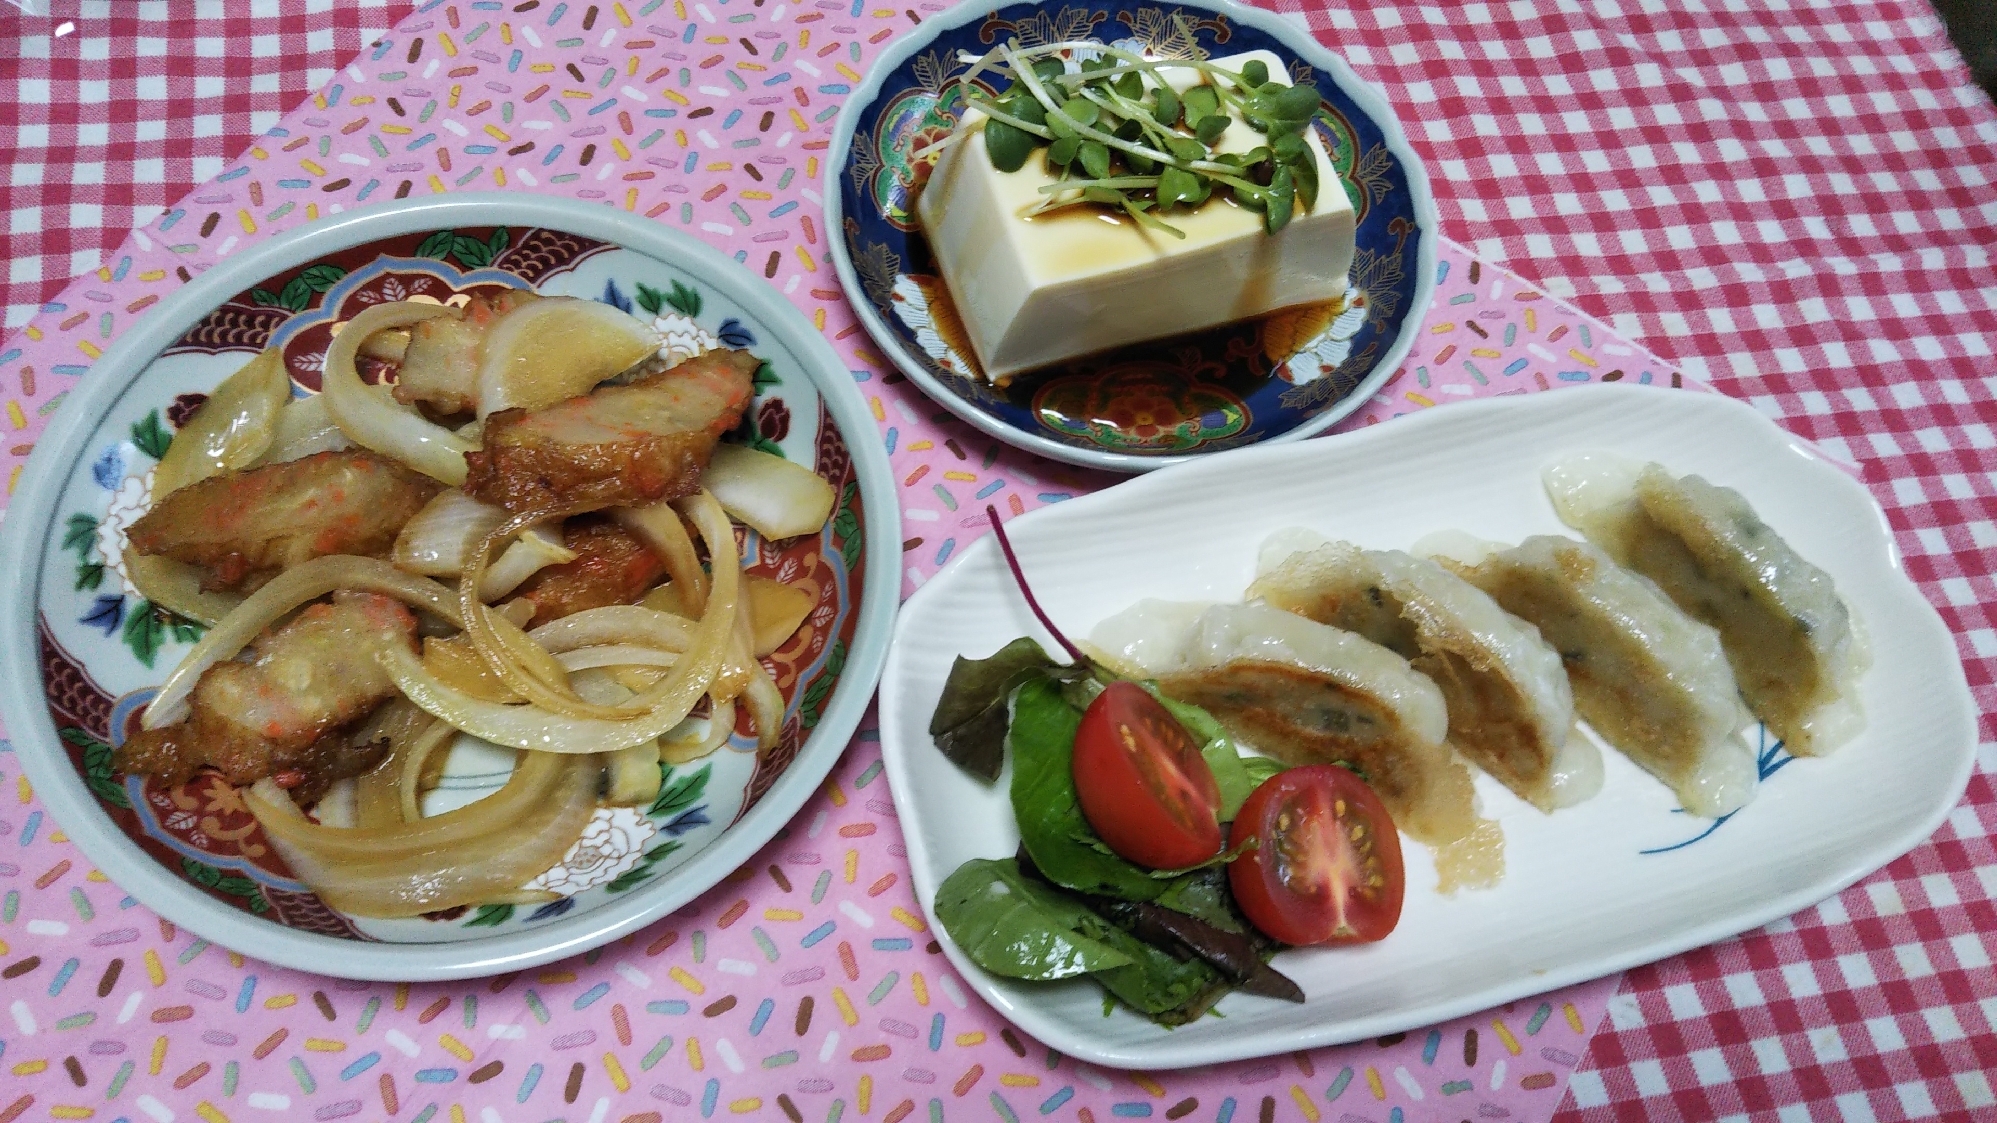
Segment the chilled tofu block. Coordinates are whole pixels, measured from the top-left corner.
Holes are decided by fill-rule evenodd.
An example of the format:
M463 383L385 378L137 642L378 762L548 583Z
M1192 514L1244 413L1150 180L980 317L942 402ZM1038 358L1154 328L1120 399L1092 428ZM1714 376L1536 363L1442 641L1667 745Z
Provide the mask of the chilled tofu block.
M1265 233L1263 215L1218 194L1199 209L1158 212L1161 219L1187 234L1182 240L1100 207L1077 207L1024 218L1044 197L1039 189L1056 181L1040 149L1016 172L994 169L980 128L944 152L917 203L917 215L983 372L995 384L1036 368L1138 342L1210 328L1302 304L1334 301L1344 295L1354 250L1355 215L1314 128L1306 134L1318 166L1320 189L1315 207L1273 235ZM1267 140L1237 117L1216 146L1222 152L1247 152ZM1275 54L1260 50L1213 61L1232 72L1253 58L1263 61L1276 81L1287 84L1286 67Z

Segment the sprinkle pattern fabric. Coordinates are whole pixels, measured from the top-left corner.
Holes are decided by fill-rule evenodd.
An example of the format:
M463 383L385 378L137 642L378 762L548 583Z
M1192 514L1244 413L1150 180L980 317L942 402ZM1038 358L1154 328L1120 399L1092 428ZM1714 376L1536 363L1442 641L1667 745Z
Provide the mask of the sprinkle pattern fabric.
M1972 86L1925 5L1844 3L1752 11L1626 2L1296 11L1414 118L1449 233L1472 244L1488 280L1503 262L1854 462L1889 512L1910 570L1956 631L1979 702L1997 706L1991 407L1997 323L1986 248L1997 241L1996 114ZM811 5L465 3L168 20L164 3L99 14L9 19L30 35L0 76L19 93L0 139L12 170L7 327L0 351L10 487L43 418L115 331L178 282L256 237L396 191L511 186L589 195L697 229L824 317L877 409L905 487L910 585L947 558L981 498L1018 510L1108 481L995 451L883 371L845 309L809 221L831 108L911 14ZM788 893L760 865L784 865L819 816L837 833L875 755L862 738L828 789L742 880L602 956L494 987L352 988L230 961L119 900L46 823L6 755L10 840L0 927L8 1087L0 1117L255 1117L244 1108L392 1118L680 1118L690 1111L792 1117L948 1117L1425 1118L1433 1112L1547 1118L1609 988L1516 1009L1406 1040L1150 1080L1028 1066L982 1006L916 998L915 978L944 991L942 963L904 968L877 1005L866 1003L902 954L925 959L925 941L882 910L917 911L900 884L865 894L900 866L886 794L871 784L867 866L846 879L843 847L814 843L832 880L804 922L847 927L846 902L875 918L869 936L783 944L776 919L759 926L797 970L822 967L813 1007L849 1035L820 1063L822 1019L790 1068L752 1050L797 1012L740 998L698 1031L665 1027L711 1009L679 982L762 953L746 918L810 895L794 872ZM1751 935L1629 974L1573 1083L1561 1118L1774 1116L1783 1109L1883 1118L1992 1109L1991 877L1997 796L1981 770L1947 826L1913 854L1824 905ZM1448 304L1439 299L1421 350L1355 424L1542 374L1558 383L1561 364L1495 375ZM117 239L256 139L252 152L118 249ZM945 1015L956 1067L919 1063L932 1013ZM253 1042L220 1019L235 1003L272 1026ZM1478 310L1550 316L1557 300L1503 305L1496 295ZM320 90L268 134L264 117ZM514 154L532 131L569 138ZM167 49L110 47L165 35ZM1466 282L1474 257L1446 254ZM379 48L368 29L401 22ZM862 1020L848 1026L833 985Z

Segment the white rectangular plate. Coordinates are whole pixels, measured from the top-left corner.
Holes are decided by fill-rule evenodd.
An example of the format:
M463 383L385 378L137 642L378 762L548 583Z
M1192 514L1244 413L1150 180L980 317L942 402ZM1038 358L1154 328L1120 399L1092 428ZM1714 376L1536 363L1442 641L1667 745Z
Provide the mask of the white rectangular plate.
M1611 751L1600 796L1547 817L1480 775L1479 800L1505 830L1508 873L1496 889L1439 896L1426 849L1407 843L1409 890L1400 927L1379 945L1286 952L1275 962L1309 994L1303 1006L1234 994L1212 1016L1169 1031L1123 1009L1105 1018L1101 990L1087 979L1050 985L1002 980L975 968L936 925L937 935L957 969L996 1010L1053 1049L1112 1067L1172 1068L1244 1058L1407 1030L1675 954L1764 924L1829 896L1920 843L1962 795L1975 757L1976 715L1952 636L1900 567L1884 515L1862 486L1748 407L1720 396L1632 387L1591 387L1452 405L1345 436L1222 454L1029 514L1007 526L1037 596L1071 638L1140 598L1239 600L1265 535L1295 525L1370 547L1404 549L1432 530L1457 529L1500 542L1564 531L1538 481L1542 466L1565 452L1607 448L1737 488L1802 555L1828 571L1870 632L1875 664L1861 684L1867 730L1831 758L1798 760L1765 777L1752 804L1717 827L1679 812L1667 789ZM926 727L954 656L982 658L1021 634L1058 650L1032 619L989 537L961 554L904 606L881 689L882 747L919 898L928 910L938 884L968 858L1009 856L1019 840L1006 791L966 775L935 750Z

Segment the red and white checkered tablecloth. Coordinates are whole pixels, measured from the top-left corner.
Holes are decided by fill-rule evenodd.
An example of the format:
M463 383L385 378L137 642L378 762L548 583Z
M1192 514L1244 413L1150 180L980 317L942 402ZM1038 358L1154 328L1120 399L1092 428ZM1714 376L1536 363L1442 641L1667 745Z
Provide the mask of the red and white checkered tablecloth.
M1761 931L1627 974L1559 1120L1997 1118L1997 903L1997 787L1997 608L1997 269L1997 111L1973 85L1930 8L1917 0L1581 0L1334 6L1275 0L1387 90L1430 164L1447 231L1807 436L1856 458L1890 517L1908 568L1955 632L1984 720L1982 766L1946 826L1916 851L1833 900ZM96 267L132 229L204 180L413 6L403 1L69 4L27 17L0 3L0 146L8 224L0 235L6 327L16 328L78 272Z

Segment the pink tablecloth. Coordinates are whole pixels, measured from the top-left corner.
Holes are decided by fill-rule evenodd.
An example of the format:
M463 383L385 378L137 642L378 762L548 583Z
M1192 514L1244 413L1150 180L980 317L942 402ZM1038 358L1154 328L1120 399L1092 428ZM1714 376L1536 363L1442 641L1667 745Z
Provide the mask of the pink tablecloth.
M71 859L24 789L6 828L24 854L0 856L0 988L13 1020L0 1033L1 1119L281 1113L600 1119L726 1113L958 1115L1357 1118L1547 1117L1609 991L1606 983L1397 1041L1156 1079L1089 1072L1038 1054L974 1002L959 1008L947 971L893 913L914 915L871 745L861 740L826 793L735 883L621 948L527 979L435 989L355 988L233 961L155 923ZM1997 320L1986 247L1997 243L1997 120L1919 5L1817 6L1784 14L1654 13L1613 4L1307 11L1300 16L1403 106L1434 173L1449 232L1858 462L1894 519L1910 569L1957 631L1978 699L1989 710L1997 645L1988 608L1997 559L1990 427ZM682 221L679 203L698 201L696 227L722 246L782 230L769 271L851 348L860 343L809 225L814 163L845 85L907 17L840 6L458 2L390 10L173 21L163 5L137 5L114 18L15 20L11 81L8 324L28 329L0 343L0 384L18 406L7 451L19 464L46 404L86 368L96 344L186 269L364 193L483 185L501 167ZM1809 1114L1880 1118L1992 1109L1991 842L1997 797L1981 772L1947 828L1914 854L1809 914L1628 976L1570 1086L1567 1112L1654 1118ZM1029 503L1101 482L998 454L874 372L870 379L906 488L913 581L964 529L957 506L984 489ZM587 121L560 121L568 135L615 150L583 182L580 147L563 160L478 153L473 74L504 67L513 35L583 66L624 67L648 102L586 139ZM796 182L758 188L713 156L680 186L644 174L645 150L686 152L668 111L748 100L779 73L790 54L794 147L754 158ZM1446 375L1438 335L1373 409L1376 416L1482 390L1459 366ZM336 66L324 88L228 171L121 247L121 233L231 159ZM412 157L400 151L423 135L383 130L386 85L453 136ZM402 21L380 46L356 27Z

